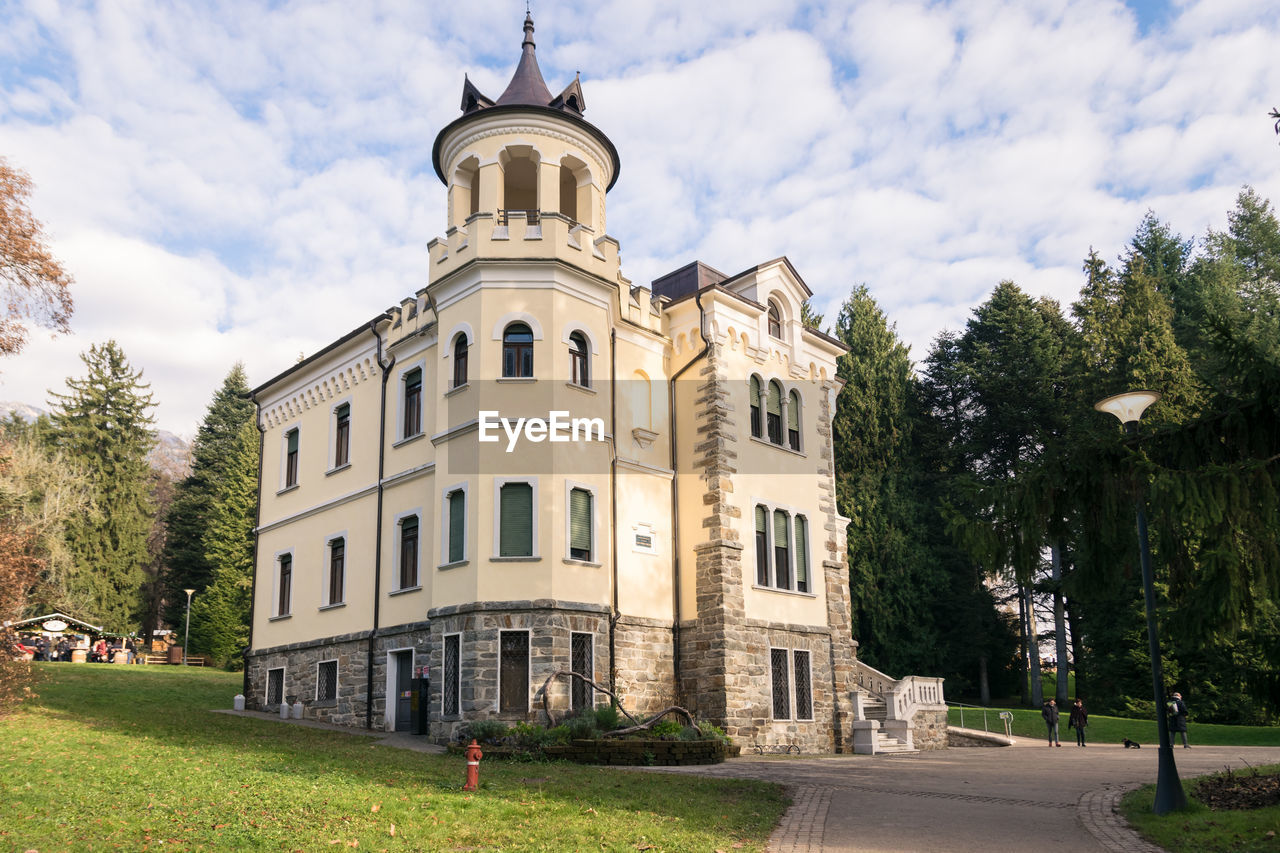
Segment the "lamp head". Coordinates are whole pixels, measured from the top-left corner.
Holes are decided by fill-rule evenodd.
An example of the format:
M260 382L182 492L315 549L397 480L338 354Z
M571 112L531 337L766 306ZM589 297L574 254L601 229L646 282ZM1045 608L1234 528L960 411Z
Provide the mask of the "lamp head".
M191 597L195 591L194 589L184 589L184 591L188 597Z
M1147 407L1161 399L1162 395L1158 392L1147 390L1138 390L1126 392L1108 397L1095 404L1094 408L1099 411L1113 414L1124 424L1138 421Z

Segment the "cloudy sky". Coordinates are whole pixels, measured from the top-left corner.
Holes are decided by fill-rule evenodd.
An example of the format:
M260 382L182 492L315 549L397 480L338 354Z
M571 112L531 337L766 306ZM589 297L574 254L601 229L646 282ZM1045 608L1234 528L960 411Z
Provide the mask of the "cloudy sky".
M589 119L616 142L623 168L610 198L609 231L621 241L625 274L644 282L696 258L729 273L786 253L830 317L854 284L866 283L920 359L939 330L958 327L1002 278L1069 303L1080 283L1080 261L1091 246L1114 259L1149 208L1188 237L1221 227L1242 183L1280 202L1280 148L1266 112L1280 103L1280 3L1275 0L862 2L537 1L534 6L539 63L553 93L581 72ZM159 426L189 436L231 363L242 359L256 385L425 284L427 242L444 231L444 192L430 165L431 141L457 113L464 71L492 98L502 92L518 58L524 2L197 2L0 0L0 153L38 184L31 204L76 280L74 334L54 341L38 331L22 355L0 362L0 399L37 403L83 369L76 355L93 343L115 338L154 387Z

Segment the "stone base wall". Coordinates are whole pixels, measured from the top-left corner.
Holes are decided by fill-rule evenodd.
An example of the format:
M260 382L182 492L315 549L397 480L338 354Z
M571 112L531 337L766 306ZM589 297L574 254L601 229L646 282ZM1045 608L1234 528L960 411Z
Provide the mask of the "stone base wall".
M852 751L851 720L838 713L831 657L831 637L825 626L802 626L747 620L739 625L699 631L696 625L682 626L683 667L687 703L696 716L720 726L742 749L796 745L805 754ZM791 660L793 651L809 652L812 720L796 719L796 693L793 672L789 693L791 719L773 719L771 648L787 649ZM686 676L691 672L704 672L710 669L721 670L715 675L724 685L719 691L712 683L705 686ZM718 638L715 630L724 631Z
M430 662L432 677L430 687L430 737L437 742L449 742L465 722L488 719L516 722L545 723L542 689L545 680L554 672L571 668L571 633L592 634L594 682L609 685L609 608L597 605L540 600L518 602L485 602L434 609L430 614ZM523 711L502 712L499 703L499 652L501 631L529 630L529 695ZM443 645L445 635L460 634L460 715L442 716ZM570 708L569 680L560 678L548 685L550 709L560 717ZM608 698L597 693L597 703Z
M922 751L929 750L946 749L948 744L947 710L920 710L915 713L912 719L912 734L915 748Z
M635 715L650 715L677 703L674 676L674 650L672 621L622 616L615 623L614 651L615 657L614 675L616 691L625 709Z

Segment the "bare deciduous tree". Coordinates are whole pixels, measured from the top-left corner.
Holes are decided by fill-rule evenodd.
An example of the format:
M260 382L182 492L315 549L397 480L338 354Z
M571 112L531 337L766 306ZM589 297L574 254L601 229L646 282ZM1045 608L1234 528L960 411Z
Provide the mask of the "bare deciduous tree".
M7 160L0 156L0 286L3 290L4 312L0 319L0 356L18 353L27 340L29 322L50 329L57 333L69 333L69 320L74 308L70 288L73 280L48 249L42 224L29 212L27 202L32 190L32 184L27 174L10 166Z

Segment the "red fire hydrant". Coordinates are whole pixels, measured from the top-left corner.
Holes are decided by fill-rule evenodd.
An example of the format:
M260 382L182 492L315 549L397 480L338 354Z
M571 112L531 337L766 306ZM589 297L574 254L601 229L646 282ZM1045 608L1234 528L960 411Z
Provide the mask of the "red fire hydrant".
M482 757L482 750L474 738L467 748L465 752L467 764L466 775L466 782L463 788L464 791L475 791L478 787L478 772L480 761Z

